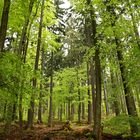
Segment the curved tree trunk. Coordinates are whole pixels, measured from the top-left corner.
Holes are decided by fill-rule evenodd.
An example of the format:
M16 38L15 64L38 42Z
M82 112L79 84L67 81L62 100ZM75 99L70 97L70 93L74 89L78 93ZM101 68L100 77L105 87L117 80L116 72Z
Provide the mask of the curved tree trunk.
M4 44L6 35L8 20L8 18L10 7L11 1L9 0L4 0L4 4L2 16L0 28L0 52L2 52L4 48Z

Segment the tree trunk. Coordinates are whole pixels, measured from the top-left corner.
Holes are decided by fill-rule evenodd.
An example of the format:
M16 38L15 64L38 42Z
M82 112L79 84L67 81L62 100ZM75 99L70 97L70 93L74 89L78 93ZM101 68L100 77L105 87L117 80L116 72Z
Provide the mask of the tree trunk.
M78 89L78 102L79 100L78 109L78 123L82 122L81 121L81 101L80 103L81 99L80 94L80 89Z
M53 117L53 51L51 54L51 70L50 83L50 102L48 103L50 103L49 107L49 111L48 124L49 127L52 127Z
M139 113L140 111L140 99L139 94L140 92L139 87L136 86L136 98L137 98Z
M80 83L79 79L79 75L78 68L76 68L77 78L77 88L78 92L77 90L78 98L78 123L82 122L81 121L81 98L80 89L80 85L79 81Z
M5 120L7 107L7 101L5 101L4 105L3 116L3 120Z
M18 53L21 58L21 62L22 60L25 65L26 62L27 49L28 47L29 42L29 38L30 32L29 34L31 27L32 23L31 21L30 26L29 23L30 19L34 3L34 0L30 0L28 11L28 15L25 20L25 23L24 23L22 31L19 45L18 52ZM19 94L19 122L20 130L22 130L22 124L23 126L22 122L23 116L22 99L23 101L22 92L23 94L22 90L24 89L22 89L24 85L24 81L22 79L21 84L21 90ZM27 30L28 26L29 26L28 33L27 35ZM29 109L28 112L30 112ZM30 116L29 113L28 116ZM33 19L32 20L33 22Z
M7 30L8 18L10 7L11 1L9 0L4 0L4 4L2 16L0 28L0 52L2 52L4 48L5 39Z
M120 111L118 102L118 98L116 90L117 86L116 88L117 85L116 84L115 77L112 71L110 72L111 74L111 80L113 92L112 95L113 93L113 104L115 112L116 117L117 116L120 115Z
M88 90L87 88L88 98L88 123L90 124L92 121L92 107L91 109L92 105L91 107L91 101L90 88L90 81L89 77L90 79L89 75L90 77L89 66L89 62L87 62L87 82Z
M14 101L12 114L12 121L15 121L16 117L17 107L17 101Z
M90 65L88 66L87 67L87 77L88 93L88 98L89 96L88 103L88 123L91 123L92 119L93 117L94 119L95 113L95 94L94 85L95 77L94 70L93 61L91 61L95 58L93 57L89 59L92 59L88 61L90 62L87 62L87 65ZM93 31L90 17L92 13L90 10L89 16L86 16L85 19L85 29L86 41L86 45L90 48L92 48L94 43ZM91 96L90 98L90 90L89 85L91 84L92 99L92 103L90 100ZM90 0L87 0L87 5L91 4L90 3ZM90 67L90 70L89 68Z
M70 122L71 118L71 102L70 97L68 97L67 110L67 118ZM70 92L69 94L71 94Z
M27 30L29 24L30 18L32 11L34 3L34 0L30 0L28 12L28 16L26 17L24 25L22 30L21 37L19 45L18 52L19 56L21 56L22 60L24 56L22 56L23 54L26 55L24 54L26 49L26 45L24 44L26 44L26 40Z
M22 86L21 89L19 96L19 122L20 130L22 130L22 126L23 126L22 122L23 118L23 113L22 100L23 99L22 95L23 91L22 93ZM21 85L23 85L25 83L23 82Z
M40 53L41 41L42 35L43 19L44 5L44 0L42 0L41 11L40 17L39 30L38 35L37 46L36 53L35 64L34 69L35 75L37 70L38 70L39 58ZM33 127L34 113L34 99L35 95L34 92L31 96L30 107L28 111L28 128L32 128ZM35 89L37 85L37 79L35 78L33 78L33 88Z
M104 77L103 83L104 81L103 86L104 96L104 100L106 112L106 116L110 115L109 114L109 107L108 100L107 91L106 82L106 78Z
M95 106L96 98L95 87L94 89L95 85L95 72L93 64L93 62L90 62L90 80L92 95L92 103L93 117L93 122L95 118Z
M94 130L95 140L100 140L101 136L101 68L100 63L99 52L99 48L96 48L95 55L95 64L96 80L96 102L95 106L96 106L94 124Z
M129 0L128 1L128 3L130 12L131 20L132 18L133 29L135 36L136 42L139 50L140 52L140 39L138 29L135 18L133 15L133 12L131 8L131 4L130 4Z
M133 117L136 117L137 115L136 107L135 104L132 92L130 87L129 86L128 81L125 74L126 70L125 66L123 62L123 57L120 47L118 45L117 40L116 38L117 51L117 55L119 62L121 74L123 84L125 96L126 103L128 114L129 115ZM131 132L134 133L138 133L138 127L136 122L132 122L130 121Z
M41 58L42 56L41 65L41 77L42 75L40 83L40 88L39 101L38 114L38 122L41 123L42 123L42 91L43 85L42 80L44 68L44 48L42 48L42 54Z
M82 102L82 120L85 120L85 104L86 103Z
M120 84L120 92L119 96L121 109L123 114L127 114L126 103L125 102L125 98L123 86L121 76L116 73L116 76L117 84Z
M74 104L71 104L71 121L75 120L74 119L74 113L75 111Z
M100 53L99 46L97 46L96 28L97 26L95 18L95 14L93 6L92 8L91 0L87 0L87 5L90 6L90 10L89 10L91 22L92 30L93 45L95 48L95 64L96 80L96 99L95 106L96 110L95 111L94 126L94 132L95 140L100 140L101 138L101 72L100 59L99 55Z
M42 83L40 83L40 89L39 100L38 113L38 122L39 124L42 123Z
M63 117L62 119L63 113L63 107L61 103L60 108L60 119L61 123L62 121Z

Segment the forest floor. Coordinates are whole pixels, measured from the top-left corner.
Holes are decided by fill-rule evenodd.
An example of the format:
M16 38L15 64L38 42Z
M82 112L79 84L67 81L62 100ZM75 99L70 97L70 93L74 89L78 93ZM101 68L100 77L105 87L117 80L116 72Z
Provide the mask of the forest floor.
M92 126L85 124L87 125L81 125L73 124L69 127L68 125L68 127L63 124L57 124L51 128L52 127L47 127L46 125L40 124L36 124L32 130L27 129L22 131L22 134L21 132L18 125L16 124L12 124L11 128L10 126L10 130L9 134L5 134L3 130L4 126L4 124L0 124L0 140L94 140L92 137L92 133L93 131ZM140 140L140 138L134 138L130 137L126 138L122 138L120 135L116 136L114 136L110 134L104 134L103 132L102 136L102 140Z

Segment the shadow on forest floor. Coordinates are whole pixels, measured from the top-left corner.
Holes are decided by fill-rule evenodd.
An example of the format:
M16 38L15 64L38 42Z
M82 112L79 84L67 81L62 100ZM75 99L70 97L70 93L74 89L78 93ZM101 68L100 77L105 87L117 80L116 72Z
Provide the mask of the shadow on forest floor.
M20 132L19 127L17 124L13 124L11 127L9 134L9 135L4 134L4 132L2 132L4 125L0 125L0 140L94 140L92 137L92 131L93 131L91 126L87 125L82 126L74 125L73 125L71 129L64 128L63 125L55 125L55 126L51 128L46 126L47 125L42 125L36 124L32 130L23 130L22 135ZM102 134L102 140L140 140L140 138L129 138L131 137L126 138L122 138L122 135L114 136L110 134Z

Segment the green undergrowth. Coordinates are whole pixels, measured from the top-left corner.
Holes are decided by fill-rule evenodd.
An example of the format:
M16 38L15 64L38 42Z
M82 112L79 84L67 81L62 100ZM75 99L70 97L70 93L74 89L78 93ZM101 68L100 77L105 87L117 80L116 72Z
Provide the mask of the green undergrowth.
M130 121L135 124L137 123L139 131L139 133L138 134L134 134L135 137L140 137L140 118L136 117L132 117L124 115L120 115L118 116L106 119L103 123L103 131L104 133L108 133L114 135L123 135L121 136L126 137L131 136L130 125L129 123Z

